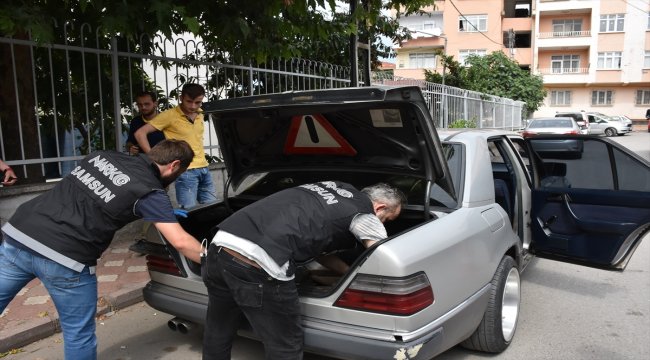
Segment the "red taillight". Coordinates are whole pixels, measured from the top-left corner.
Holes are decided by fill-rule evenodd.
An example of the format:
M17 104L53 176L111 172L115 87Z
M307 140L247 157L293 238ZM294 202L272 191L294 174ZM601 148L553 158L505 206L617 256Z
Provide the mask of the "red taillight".
M146 264L149 271L154 271L158 272L177 276L181 276L182 274L180 270L174 261L171 257L164 257L148 254L146 257Z
M563 134L570 135L576 135L580 133L576 130L572 130L567 132L566 132Z
M432 304L434 300L434 295L427 277L423 272L406 278L392 278L359 274L352 282L335 303L335 306L366 311L406 316L414 314Z
M527 131L523 131L522 134L523 137L526 138L534 136L536 134L533 132Z

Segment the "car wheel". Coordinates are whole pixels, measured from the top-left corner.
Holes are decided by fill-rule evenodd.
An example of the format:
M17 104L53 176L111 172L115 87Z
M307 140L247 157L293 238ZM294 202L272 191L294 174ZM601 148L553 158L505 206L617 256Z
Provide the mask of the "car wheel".
M609 137L613 136L617 134L616 130L612 128L608 128L605 130L605 134L608 138Z
M514 336L518 319L520 304L520 276L518 268L513 258L509 256L504 256L491 282L488 306L485 312L482 320L475 332L467 339L460 344L467 349L493 353L498 353L504 351L509 345Z

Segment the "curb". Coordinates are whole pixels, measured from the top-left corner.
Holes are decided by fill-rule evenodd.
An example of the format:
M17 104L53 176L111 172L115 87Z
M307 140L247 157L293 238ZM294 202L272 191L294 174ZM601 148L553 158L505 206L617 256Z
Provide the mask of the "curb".
M29 321L17 327L7 337L0 337L0 353L19 348L50 336L61 331L58 316L48 316ZM143 295L142 290L148 281L136 283L129 287L120 289L97 299L97 317L119 310L137 303L143 301Z

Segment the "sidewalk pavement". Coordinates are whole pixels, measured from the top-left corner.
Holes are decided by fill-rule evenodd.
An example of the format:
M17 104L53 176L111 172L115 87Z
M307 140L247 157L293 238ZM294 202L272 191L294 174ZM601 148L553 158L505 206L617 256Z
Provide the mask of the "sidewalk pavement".
M134 304L143 300L142 289L149 280L145 257L128 249L133 244L135 238L141 238L142 226L142 221L136 221L117 232L110 246L98 261L96 274L98 283L98 307L97 318L109 316L115 311ZM58 315L54 305L43 285L36 279L23 288L0 316L0 353L15 349L52 335L61 331L58 320Z

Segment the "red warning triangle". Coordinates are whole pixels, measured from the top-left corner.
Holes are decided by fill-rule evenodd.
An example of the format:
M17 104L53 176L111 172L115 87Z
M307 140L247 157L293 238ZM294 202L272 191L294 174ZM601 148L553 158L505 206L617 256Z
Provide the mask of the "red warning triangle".
M290 127L284 149L284 154L307 154L314 155L318 154L355 156L357 152L329 122L323 115L319 114L313 115L302 115L294 116Z

